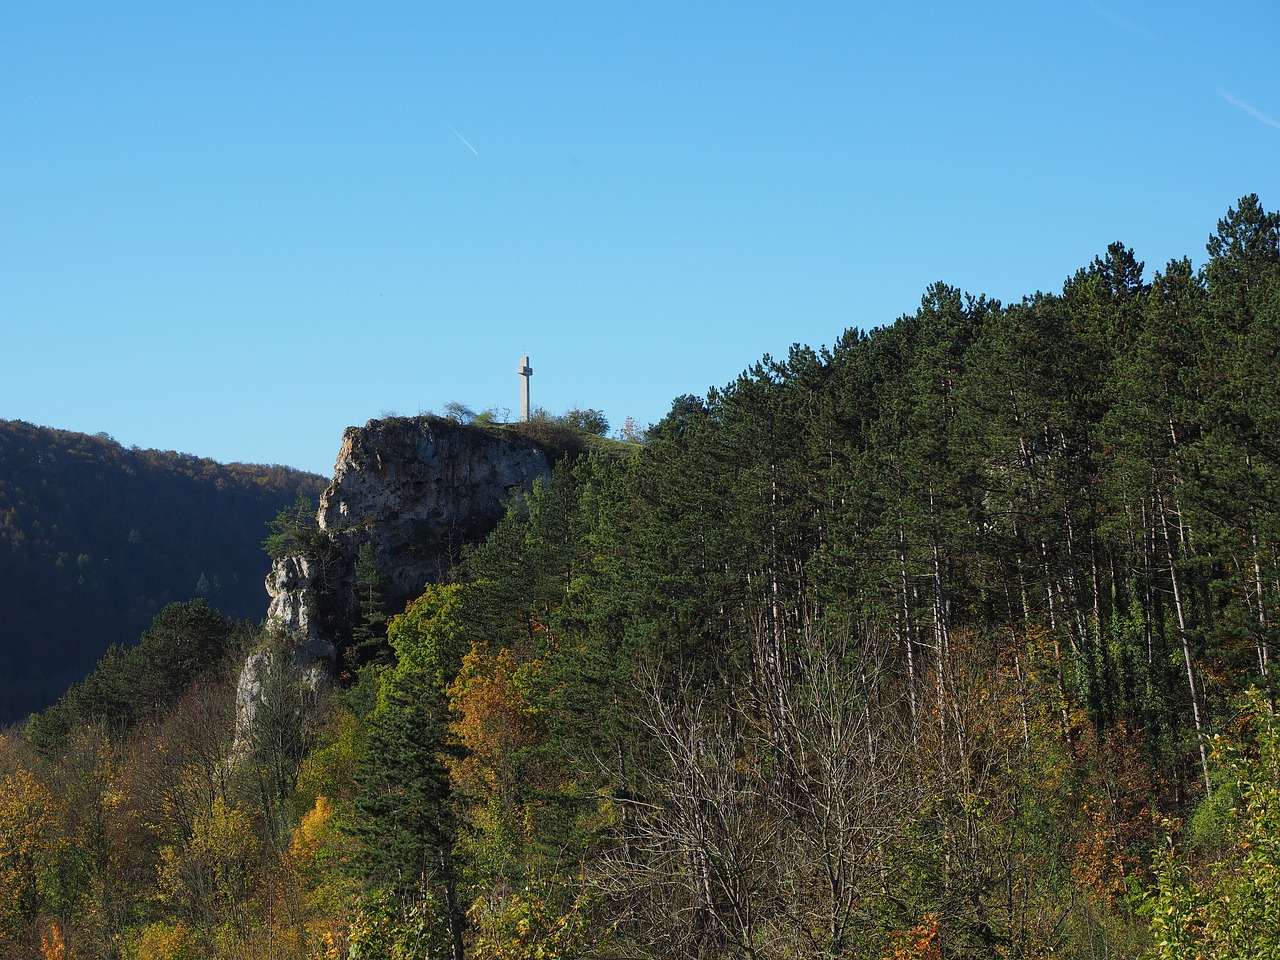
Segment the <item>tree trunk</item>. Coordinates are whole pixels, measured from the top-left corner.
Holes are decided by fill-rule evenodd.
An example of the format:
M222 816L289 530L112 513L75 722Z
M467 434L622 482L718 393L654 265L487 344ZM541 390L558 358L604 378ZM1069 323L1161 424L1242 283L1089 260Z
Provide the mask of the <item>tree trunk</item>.
M1169 572L1192 710L1203 777L1207 795L1212 792L1200 691L1196 680L1193 658L1173 544L1169 529L1169 521L1162 492L1157 490L1156 498Z

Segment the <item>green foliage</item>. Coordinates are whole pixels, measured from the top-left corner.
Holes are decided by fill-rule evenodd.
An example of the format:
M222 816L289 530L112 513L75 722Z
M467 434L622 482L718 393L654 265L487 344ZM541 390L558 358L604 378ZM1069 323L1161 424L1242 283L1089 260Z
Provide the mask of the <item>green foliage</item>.
M379 679L385 664L372 662L359 667L356 672L355 682L342 693L342 700L345 707L360 718L366 718L377 706Z
M300 491L291 507L282 507L273 520L267 522L270 533L262 542L263 549L272 560L277 560L291 553L314 557L324 551L328 544L327 538L319 528L317 515L309 497Z
M419 903L423 896L445 905L449 943L460 944L462 919L453 855L456 832L447 764L448 726L445 686L457 670L462 645L456 611L459 586L432 587L389 625L388 638L397 657L396 664L379 675L377 706L369 716L367 747L358 771L357 819L353 829L363 846L358 869L374 886L395 890L405 903ZM408 905L399 917L403 925L416 922Z
M383 579L378 570L375 547L371 542L365 542L360 546L354 567L356 600L359 608L358 619L353 630L353 638L358 651L367 655L371 650L379 652L385 650L384 639L387 619L383 594Z
M30 719L27 737L45 753L57 752L74 728L99 721L114 729L128 729L147 715L154 714L173 702L199 674L213 668L244 639L244 631L218 614L202 599L167 605L155 618L133 648L110 647L93 674L67 691L58 703Z
M575 408L568 411L559 418L566 425L590 434L605 436L609 430L609 421L602 411L595 409L579 409Z
M441 695L459 668L466 646L458 616L458 608L463 588L457 585L430 585L421 597L412 602L404 613L392 618L388 628L388 641L396 657L396 665L380 682L379 707L417 691L432 691Z
M453 956L451 944L447 935L448 924L441 905L431 892L425 890L406 905L402 899L385 890L375 890L361 898L355 906L349 929L349 960L434 960Z
M1234 786L1237 803L1226 813L1221 853L1206 863L1196 864L1169 841L1160 853L1155 866L1157 882L1144 908L1151 919L1153 947L1150 955L1159 960L1245 960L1280 958L1280 726L1271 703L1255 689L1245 696L1242 731L1236 737L1216 739L1215 757Z
M471 422L483 426L490 426L504 423L509 417L509 411L500 410L494 407L490 407L475 414Z

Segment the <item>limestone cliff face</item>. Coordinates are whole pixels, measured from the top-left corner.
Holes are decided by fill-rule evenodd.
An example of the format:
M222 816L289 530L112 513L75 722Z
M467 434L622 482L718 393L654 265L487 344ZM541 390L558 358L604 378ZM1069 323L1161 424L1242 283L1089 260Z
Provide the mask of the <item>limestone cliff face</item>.
M328 548L311 556L288 555L275 563L266 583L270 601L268 619L299 639L341 646L348 638L358 615L354 567L362 544L372 543L386 609L393 614L421 593L426 583L442 581L459 558L462 547L485 537L499 521L512 494L530 489L537 478L550 476L550 461L543 447L513 431L460 424L433 416L377 420L345 430L332 481L321 497L317 520Z
M439 581L456 560L461 545L481 539L499 522L512 491L529 490L536 478L549 476L550 466L546 453L536 443L514 432L459 425L434 417L372 421L363 428L346 430L331 484L320 499L319 525L346 554L353 554L365 540L373 543L391 594L408 598L418 595L426 581Z
M274 562L265 584L270 600L266 619L294 635L304 637L316 637L319 632L312 618L313 605L309 605L307 598L313 594L318 586L319 563L305 556L289 555Z
M322 548L277 559L265 583L270 600L267 618L309 686L323 684L361 617L355 582L355 563L363 544L372 543L386 613L402 612L407 601L419 596L428 582L441 582L459 558L462 547L485 537L501 518L511 494L530 489L537 478L550 476L551 462L543 447L510 429L459 424L433 416L376 420L345 430L332 481L321 497L318 515ZM241 676L237 727L241 734L251 725L274 654L266 651L251 656Z

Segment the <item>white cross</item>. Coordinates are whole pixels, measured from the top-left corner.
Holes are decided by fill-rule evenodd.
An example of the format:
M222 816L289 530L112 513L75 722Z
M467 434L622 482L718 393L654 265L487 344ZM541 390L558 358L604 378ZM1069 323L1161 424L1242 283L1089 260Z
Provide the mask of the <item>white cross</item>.
M533 374L533 370L529 363L528 355L526 354L521 357L520 365L517 371L521 378L521 422L528 422L530 417L530 381Z

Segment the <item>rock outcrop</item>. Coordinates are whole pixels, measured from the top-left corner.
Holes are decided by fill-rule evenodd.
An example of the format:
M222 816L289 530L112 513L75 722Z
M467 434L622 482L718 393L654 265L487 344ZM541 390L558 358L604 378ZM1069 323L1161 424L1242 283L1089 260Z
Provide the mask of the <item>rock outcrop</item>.
M340 646L348 640L358 612L355 590L355 563L362 545L371 543L383 597L392 613L420 594L426 583L442 581L459 559L463 546L483 539L498 522L512 493L530 489L537 478L550 475L550 457L540 445L516 432L500 428L464 425L433 416L372 420L362 428L349 428L344 434L332 481L321 497L317 520L326 546L309 556L289 555L277 561L266 581L270 602L267 618L283 631L302 640Z
M508 427L465 425L431 415L377 420L345 431L330 485L322 495L318 512L319 546L277 559L265 583L269 596L268 625L309 687L325 684L361 617L355 569L362 545L371 544L385 611L393 615L421 593L427 583L443 581L460 558L462 548L485 537L499 522L513 493L531 489L535 479L550 476L552 458L545 447ZM251 725L262 694L262 678L269 672L275 653L261 650L247 661L239 684L237 720L238 740Z
M320 499L319 524L344 554L353 556L363 542L372 542L391 594L405 598L417 596L425 583L439 581L457 560L461 545L483 539L497 523L512 492L531 488L535 479L550 475L550 460L545 450L532 440L511 430L461 425L440 418L425 417L371 421L363 428L345 431L332 482Z

